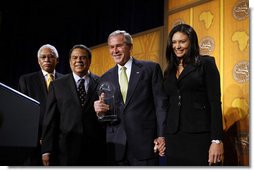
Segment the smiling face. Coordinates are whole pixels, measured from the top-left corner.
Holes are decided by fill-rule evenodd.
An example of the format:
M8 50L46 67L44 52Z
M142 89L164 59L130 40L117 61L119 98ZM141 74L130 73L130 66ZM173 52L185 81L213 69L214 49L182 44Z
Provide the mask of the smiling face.
M190 41L187 35L181 32L177 32L173 35L172 40L172 48L175 54L178 58L181 58L185 56L183 55L186 55L189 50L190 46Z
M72 51L71 56L69 61L71 70L77 75L81 77L83 77L88 71L91 63L91 59L88 56L88 52L86 50L79 48L77 48Z
M126 43L124 37L124 35L117 35L115 36L111 36L108 40L109 51L115 63L123 66L130 58L131 48L132 50L132 45Z

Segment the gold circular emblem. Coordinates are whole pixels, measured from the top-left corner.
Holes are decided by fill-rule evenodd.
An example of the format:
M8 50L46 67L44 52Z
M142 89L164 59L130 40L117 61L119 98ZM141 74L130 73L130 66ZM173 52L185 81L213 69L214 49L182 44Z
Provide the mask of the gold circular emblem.
M209 37L205 37L201 39L200 43L199 47L200 45L200 54L203 55L210 55L214 50L214 46L215 46L213 38L208 36Z
M249 1L245 0L241 0L237 2L234 6L232 10L232 13L235 19L238 20L243 20L249 16Z
M249 62L247 61L242 61L236 64L235 65L233 69L233 77L236 82L240 83L244 83L249 80Z

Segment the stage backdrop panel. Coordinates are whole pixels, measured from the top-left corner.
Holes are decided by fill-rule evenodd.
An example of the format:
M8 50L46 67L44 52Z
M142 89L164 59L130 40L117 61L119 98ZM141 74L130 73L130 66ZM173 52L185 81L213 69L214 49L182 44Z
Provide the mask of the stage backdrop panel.
M249 124L250 120L249 103L249 76L250 72L249 67L249 0L165 0L165 16L164 21L165 27L164 36L165 38L175 24L184 23L192 25L197 32L200 44L200 49L202 54L207 54L215 57L217 66L220 72L221 80L222 103L225 135L226 138L232 146L230 147L229 152L236 151L237 155L236 163L229 163L233 165L249 166ZM225 159L231 156L226 154ZM227 149L230 145L225 143ZM166 45L166 42L164 42L164 49Z

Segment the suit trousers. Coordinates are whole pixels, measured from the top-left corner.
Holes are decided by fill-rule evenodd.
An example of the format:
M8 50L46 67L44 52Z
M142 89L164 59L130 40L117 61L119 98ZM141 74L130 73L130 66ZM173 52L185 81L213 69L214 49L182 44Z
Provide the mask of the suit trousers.
M117 161L112 165L121 166L158 166L159 164L159 158L157 157L152 158L144 159L141 160L136 158L128 148L126 148L126 152L124 157L123 160L119 161Z

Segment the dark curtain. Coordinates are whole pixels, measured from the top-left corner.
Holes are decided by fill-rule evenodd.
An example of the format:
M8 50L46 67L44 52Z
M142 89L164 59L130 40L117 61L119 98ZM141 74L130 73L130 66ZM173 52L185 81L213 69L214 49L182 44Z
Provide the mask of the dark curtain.
M8 85L16 89L20 75L39 70L37 59L37 52L40 46L47 43L54 45L58 50L60 58L60 62L56 69L64 74L70 72L68 58L69 49L75 44L81 43L91 47L106 42L108 35L113 31L118 29L125 30L131 34L137 33L163 25L163 15L164 13L163 0L123 0L83 1L77 0L65 1L43 0L39 1L29 0L20 0L15 2L11 1L1 1L0 8L0 52L1 56L0 71L0 82Z

